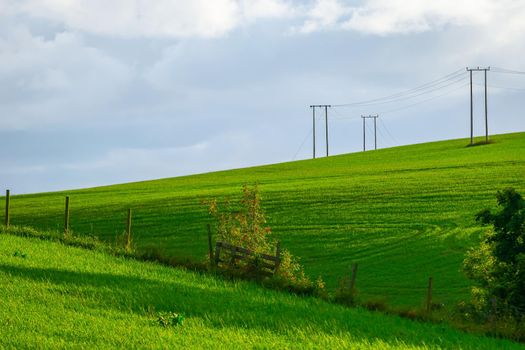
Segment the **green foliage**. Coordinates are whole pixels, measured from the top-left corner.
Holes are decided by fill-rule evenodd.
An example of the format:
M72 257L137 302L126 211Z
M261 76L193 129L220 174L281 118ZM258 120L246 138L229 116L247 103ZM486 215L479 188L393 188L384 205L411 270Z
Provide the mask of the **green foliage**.
M17 257L26 258L27 256L27 254L23 252L21 252L18 250L16 250L13 255L13 256Z
M162 251L163 258L200 263L208 248L206 232L209 215L201 201L213 198L238 198L239 184L258 182L263 197L263 205L272 230L270 237L278 240L293 256L300 257L307 276L322 275L330 292L334 291L340 278L347 270L350 261L358 260L363 269L358 278L359 295L363 300L385 297L393 307L420 307L422 295L428 276L435 276L434 298L450 306L469 297L471 283L459 269L468 248L479 243L479 226L472 219L472 209L492 206L494 188L512 187L524 194L525 152L525 132L494 136L492 145L465 148L469 141L464 139L415 145L226 171L63 192L29 194L11 197L11 224L25 225L46 231L61 231L63 226L64 197L67 193L72 199L70 226L76 237L85 238L96 235L102 241L113 243L117 234L125 230L125 218L128 208L133 208L133 232L138 253ZM4 199L0 198L0 216L4 209Z
M521 318L525 311L525 202L520 194L510 187L509 189L497 192L497 200L500 210L495 212L485 209L476 215L476 219L483 224L490 225L494 228L484 236L480 246L474 248L469 251L464 262L464 269L468 277L477 282L477 286L472 289L473 300L479 311L487 311L492 317L495 311L501 314L510 315Z
M0 238L0 349L48 349L67 348L90 349L179 349L230 349L253 348L284 349L473 349L523 349L523 345L509 341L464 333L446 326L415 322L397 317L374 313L358 308L346 308L314 298L301 297L265 289L252 282L240 281L230 282L207 275L113 256L101 251L81 249L57 242L2 234ZM157 320L157 312L172 311L187 316L182 326L163 328ZM15 250L26 252L32 259L22 259L11 256Z
M270 253L274 245L272 240L267 237L272 233L270 227L266 226L266 219L264 211L261 205L261 198L258 185L256 183L251 189L248 185L244 185L242 189L243 196L237 205L233 205L229 200L225 200L221 207L215 199L209 202L208 207L208 211L210 216L215 219L215 228L217 240L225 242L248 249L256 253Z
M159 312L157 315L157 323L165 328L181 325L182 326L185 319L184 315L178 313L172 312Z
M258 274L259 264L263 259L256 256L261 253L274 255L276 243L270 236L271 228L265 225L267 221L262 205L259 188L256 183L252 188L245 184L242 189L243 196L235 206L227 199L221 207L216 199L208 202L208 212L214 220L217 240L248 249L256 254L255 260L244 260L240 261L228 251L224 251L222 260L229 261L229 272L233 274L240 272L241 276L262 279L262 275ZM272 286L281 289L287 289L302 294L316 294L321 295L326 292L324 282L319 278L314 285L306 275L303 268L297 259L292 256L288 250L284 249L281 252L281 260L278 269L272 278Z

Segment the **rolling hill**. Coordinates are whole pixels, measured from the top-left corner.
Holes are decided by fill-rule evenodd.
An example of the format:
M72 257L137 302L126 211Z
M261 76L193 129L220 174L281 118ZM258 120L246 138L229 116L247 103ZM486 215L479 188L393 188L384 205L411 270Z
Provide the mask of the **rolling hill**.
M469 283L459 270L466 249L476 243L482 230L474 221L474 214L482 208L495 205L496 190L511 186L525 193L525 132L493 136L491 144L468 147L465 139L429 143L264 166L158 180L70 191L13 196L11 202L11 222L16 225L26 225L41 229L63 229L64 195L71 195L71 227L76 235L94 235L111 242L124 231L127 207L134 209L133 228L135 241L139 249L158 248L173 256L199 260L205 256L207 247L206 233L207 211L201 201L214 198L239 197L242 184L259 182L265 208L275 237L281 240L282 246L301 258L308 274L314 278L320 274L332 289L341 275L348 273L352 262L360 263L357 284L362 298L386 298L388 304L402 306L420 306L424 298L427 278L433 276L435 300L448 305L468 296Z

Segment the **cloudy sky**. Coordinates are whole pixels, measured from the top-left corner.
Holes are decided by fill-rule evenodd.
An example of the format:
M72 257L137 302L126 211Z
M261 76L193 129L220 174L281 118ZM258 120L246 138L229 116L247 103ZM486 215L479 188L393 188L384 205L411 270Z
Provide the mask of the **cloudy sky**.
M331 155L362 150L361 114L379 114L378 147L382 147L469 136L469 86L465 66L489 66L489 117L491 132L499 133L525 130L523 107L525 99L525 52L525 0L355 0L210 0L0 0L0 185L17 193L38 192L175 176L217 170L309 158L312 151L312 118L309 104L344 105L329 109ZM475 134L483 135L483 73L474 74ZM324 120L319 115L317 132L319 156L324 153ZM370 140L372 129L366 129Z

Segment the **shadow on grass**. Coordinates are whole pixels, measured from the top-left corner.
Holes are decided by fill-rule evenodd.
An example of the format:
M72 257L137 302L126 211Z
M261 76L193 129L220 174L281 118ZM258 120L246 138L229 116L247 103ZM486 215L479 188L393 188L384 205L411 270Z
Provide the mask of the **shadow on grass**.
M188 318L197 317L202 318L209 326L219 329L226 327L232 327L240 329L260 329L277 333L290 335L290 331L314 329L318 332L337 336L347 332L354 338L371 341L378 339L392 344L400 340L408 344L420 345L441 344L444 331L443 327L432 325L420 325L428 328L424 331L428 336L421 337L421 328L412 329L418 323L393 317L330 305L318 300L310 299L311 303L307 302L306 298L298 298L286 294L259 289L254 292L254 286L243 282L239 285L227 283L222 286L214 281L213 286L197 281L161 281L147 278L103 273L78 272L51 268L31 268L2 264L0 271L13 277L54 284L58 287L50 292L64 293L73 298L77 297L88 299L94 303L93 307L133 312L142 315L148 315L147 310L164 311L171 311L185 314ZM465 341L471 335L452 336L453 341ZM379 332L378 324L383 331Z
M469 144L464 147L474 147L479 146L488 145L496 143L496 141L489 139L488 141L484 140L479 141L472 143L474 144Z

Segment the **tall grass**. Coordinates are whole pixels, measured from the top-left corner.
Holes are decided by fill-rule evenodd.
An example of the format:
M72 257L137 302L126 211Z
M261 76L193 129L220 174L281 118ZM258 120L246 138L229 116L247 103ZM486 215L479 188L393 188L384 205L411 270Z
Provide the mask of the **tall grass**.
M154 263L140 262L110 255L103 251L67 246L57 242L0 234L0 348L12 349L33 348L228 348L292 348L413 349L522 349L521 345L507 341L466 334L438 324L424 324L360 309L349 309L312 298L304 298L263 289L250 282L230 282L181 269L168 268ZM164 327L159 324L159 316L171 312L185 315L183 325Z

